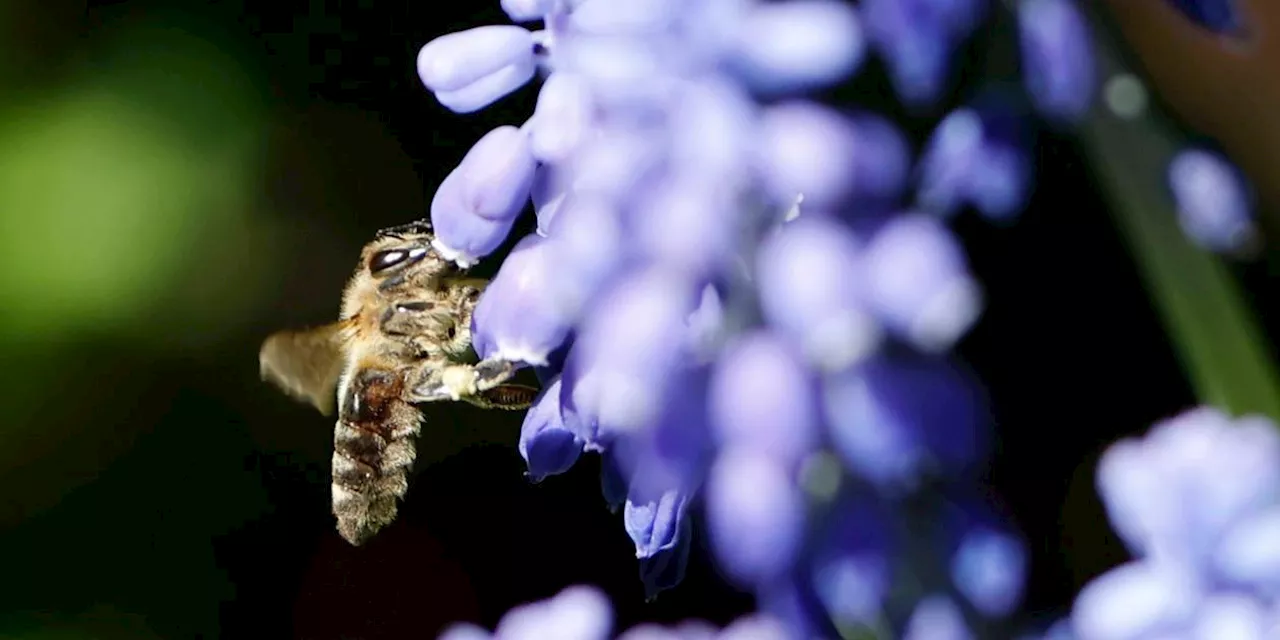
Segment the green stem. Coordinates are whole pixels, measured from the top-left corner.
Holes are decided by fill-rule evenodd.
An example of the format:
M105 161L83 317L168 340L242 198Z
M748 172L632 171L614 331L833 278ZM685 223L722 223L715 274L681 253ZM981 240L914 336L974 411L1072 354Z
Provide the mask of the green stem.
M1099 104L1095 114L1081 127L1081 139L1112 204L1109 208L1130 247L1153 300L1175 345L1195 391L1202 402L1223 408L1233 414L1260 413L1280 422L1280 377L1270 359L1264 337L1243 300L1240 289L1217 257L1188 242L1177 221L1174 207L1165 184L1166 167L1179 144L1152 116L1124 120ZM1125 72L1114 45L1097 32L1095 41L1101 79Z

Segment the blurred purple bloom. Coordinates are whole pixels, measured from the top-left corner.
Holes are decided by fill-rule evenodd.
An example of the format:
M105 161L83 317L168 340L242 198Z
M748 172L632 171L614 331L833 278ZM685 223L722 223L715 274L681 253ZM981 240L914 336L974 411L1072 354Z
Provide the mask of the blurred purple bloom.
M580 2L570 15L570 26L580 33L599 35L617 35L654 33L669 27L678 13L682 0L641 0L626 2L615 2L591 0Z
M1280 438L1273 425L1246 422L1238 424L1216 409L1201 408L1156 425L1144 440L1122 440L1111 447L1099 461L1098 487L1113 525L1134 553L1161 558L1198 558L1209 552L1227 528L1280 498Z
M1224 157L1219 154L1199 149L1188 149L1177 154L1168 167L1168 181L1178 210L1179 222L1186 234L1195 242L1211 251L1228 252L1241 249L1251 240L1256 232L1252 218L1252 197L1243 175Z
M862 360L878 346L881 337L879 326L866 307L859 242L848 228L838 221L822 217L802 216L781 228L760 247L757 270L760 299L766 320L788 338L800 345L806 357L822 370L840 370Z
M1023 539L985 499L967 496L948 502L941 519L950 561L950 577L958 592L982 615L993 618L1006 616L1012 613L1021 601L1028 569L1028 558Z
M758 162L762 168L763 182L776 202L791 202L798 195L803 195L807 204L820 209L838 205L850 192L850 176L854 176L858 147L856 131L848 119L836 112L814 103L790 102L771 107L763 113L759 133Z
M696 274L709 275L721 271L731 258L740 232L736 211L727 206L723 192L714 183L684 178L672 178L656 185L644 195L629 221L630 236L637 254Z
M556 264L548 239L532 234L520 240L510 253L497 274L483 292L473 315L472 343L477 355L484 359L497 359L537 366L546 365L551 354L565 343L570 331L569 318L563 309L545 295L556 275Z
M458 113L467 113L481 109L523 85L532 78L536 70L534 51L535 35L523 27L494 25L478 27L441 36L431 41L420 50L417 60L418 73L422 81L443 105Z
M884 506L865 496L848 495L836 502L821 530L813 560L812 576L815 590L832 619L842 624L873 623L880 612L891 585L893 550L887 511Z
M1169 567L1140 562L1134 562L1114 569L1089 583L1078 595L1072 614L1073 629L1080 640L1119 640L1143 638L1162 633L1170 634L1180 627L1184 629L1193 617L1200 595L1192 577Z
M800 568L759 587L757 597L759 609L784 626L788 638L828 638L839 637L839 633L832 622L816 589L812 577Z
M863 60L865 47L862 30L857 14L851 6L836 0L791 0L782 3L758 4L749 10L740 28L736 50L736 62L749 84L758 89L775 93L788 93L832 84L852 74Z
M981 313L982 295L978 282L969 274L963 249L943 224L934 218L918 214L906 214L892 218L876 232L865 252L863 262L866 273L868 305L891 331L918 348L933 352L947 350L968 331Z
M1001 220L1011 218L1021 211L1031 193L1030 136L1023 116L1005 96L987 92L970 106L955 110L940 122L928 142L918 166L917 206L948 217L961 207L971 205L988 219Z
M537 20L548 14L559 4L560 0L501 0L501 5L503 9L513 21L522 22Z
M575 585L564 589L552 597L513 608L504 615L493 634L472 624L455 624L438 637L442 640L528 640L543 639L566 640L607 640L613 637L614 615L610 601L599 588L587 585ZM767 616L754 614L741 617L719 631L709 623L699 620L687 620L670 627L648 623L636 626L615 637L621 640L786 640L790 637L779 622Z
M555 210L545 230L553 245L551 249L560 267L556 278L551 281L547 295L571 317L579 318L586 305L596 297L602 287L621 268L626 252L624 228L619 211L606 198L574 192L568 196Z
M779 577L790 568L801 543L805 521L803 496L785 466L766 454L740 445L722 449L711 469L706 488L706 515L711 547L720 568L731 581L744 588L759 586Z
M957 45L967 36L986 9L986 0L865 0L862 5L864 19L870 39L884 58L896 91L904 102L911 104L931 104L939 98L944 88L951 65L950 58Z
M794 468L819 442L818 404L815 381L803 362L782 339L768 332L759 331L741 336L726 349L715 366L708 399L712 425L723 446L745 447L771 456L788 468Z
M443 640L463 640L484 639L521 640L552 637L565 640L607 640L611 638L613 623L613 611L609 600L599 589L589 586L569 586L547 600L525 604L512 609L503 616L492 634L470 624L453 625L439 637Z
M859 204L880 208L890 206L900 198L906 187L911 163L910 152L905 136L893 123L881 116L869 113L858 113L852 117L858 149L855 158L855 168L852 175L846 177Z
M1143 439L1123 439L1105 452L1099 463L1098 486L1112 524L1138 558L1097 578L1080 591L1072 612L1072 626L1079 640L1136 640L1147 637L1240 638L1270 638L1280 627L1280 562L1280 521L1275 506L1280 495L1280 435L1272 421L1255 417L1233 420L1216 409L1198 408L1156 425Z
M953 601L943 596L934 596L921 601L916 607L909 620L902 640L970 640L975 637L966 624L962 613Z
M623 278L596 304L581 326L577 341L570 353L565 375L565 408L584 432L580 434L590 446L601 446L616 434L632 432L651 426L663 407L665 384L683 358L687 317L696 305L698 291L691 282L677 272L658 266L634 272Z
M1033 102L1043 115L1049 118L1064 121L1074 121L1086 115L1096 93L1097 75L1087 21L1071 0L1026 0L1018 5L1018 19L1023 66L1023 78Z
M670 144L668 166L669 174L703 181L720 189L724 198L731 190L743 188L752 147L759 108L743 88L722 78L711 76L685 87L671 107L669 118Z
M1194 22L1203 27L1217 33L1239 35L1245 32L1241 13L1236 0L1166 0L1168 4Z
M955 365L940 359L901 355L879 357L849 370L829 376L824 385L824 404L834 446L852 470L875 484L894 489L914 486L921 474L932 472L955 472L968 468L986 453L988 419L984 403L975 384Z
M558 377L543 389L526 415L522 426L518 449L528 466L529 477L536 483L548 476L565 472L576 462L583 448L583 444L572 431L566 427L561 416L560 403L561 385Z
M786 640L790 638L785 627L778 621L768 617L756 615L740 618L726 628L716 637L720 640Z
M926 473L961 471L985 452L985 414L967 378L941 360L881 354L885 331L917 348L944 351L972 325L980 304L962 252L943 224L919 215L897 216L912 167L907 137L886 118L866 112L840 113L795 95L840 81L859 69L868 43L878 49L900 94L908 102L934 101L946 86L951 53L969 36L988 6L984 0L813 0L761 4L752 0L503 0L502 7L515 21L543 20L545 31L489 26L436 39L419 54L419 74L444 105L457 111L471 111L510 93L540 70L547 74L533 114L521 128L501 127L482 138L441 186L431 206L440 251L466 266L500 247L530 199L538 228L516 246L478 304L472 338L478 355L532 364L546 388L526 417L519 447L534 479L566 470L585 449L601 453L601 492L636 545L642 582L650 596L681 581L691 545L690 503L702 492L710 550L727 579L754 592L771 618L747 618L720 633L718 638L833 637L831 618L861 622L880 618L895 570L887 502L855 500L837 475L830 492L807 491L816 459L838 468L832 444L850 469L884 488L900 488ZM970 136L944 148L921 192L950 209L969 204L996 219L1016 212L1028 190L1026 141L1004 113L978 104ZM947 550L958 590L980 610L1004 612L1020 584L1019 564L998 525L983 529L961 522ZM582 637L610 632L590 598L560 607L563 596L513 610L498 627L497 637ZM684 631L654 627L635 630L635 637L668 637Z

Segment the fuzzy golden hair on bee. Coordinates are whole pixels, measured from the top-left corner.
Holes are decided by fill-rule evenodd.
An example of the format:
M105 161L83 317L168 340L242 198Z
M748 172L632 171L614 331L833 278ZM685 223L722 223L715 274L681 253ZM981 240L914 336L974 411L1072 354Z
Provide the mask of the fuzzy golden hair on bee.
M429 222L420 221L380 231L362 250L357 268L343 291L339 321L316 328L276 332L264 341L259 356L262 377L293 397L314 406L325 415L337 414L332 465L332 508L339 533L352 544L361 545L396 518L398 501L406 496L409 474L416 456L415 440L424 418L417 404L440 401L462 401L484 408L517 410L529 407L537 389L509 383L518 368L514 363L476 360L470 344L471 315L487 281L471 277L435 252Z

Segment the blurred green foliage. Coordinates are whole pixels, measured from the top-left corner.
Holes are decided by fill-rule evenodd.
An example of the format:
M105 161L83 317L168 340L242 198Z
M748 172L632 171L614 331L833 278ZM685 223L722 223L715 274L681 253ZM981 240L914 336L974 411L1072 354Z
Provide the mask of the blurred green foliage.
M214 435L228 420L210 400L204 421L188 421L182 434L160 436L159 443L177 452L200 438L228 463L174 460L164 474L166 487L154 488L157 477L121 475L84 495L71 495L76 488L110 476L115 458L156 450L154 430L172 406L156 390L176 395L181 388L165 380L163 361L200 358L236 336L270 292L275 218L261 212L259 176L269 112L261 82L218 41L160 18L122 21L98 30L71 59L70 71L45 82L0 94L0 348L6 365L0 376L0 533L57 505L80 504L80 516L57 512L47 521L55 529L12 530L6 543L25 542L23 556L2 559L9 571L28 576L43 563L55 574L46 581L11 586L10 604L65 601L69 610L0 614L0 637L43 639L164 637L129 603L140 598L165 602L192 629L215 630L218 601L232 595L205 541L191 538L264 508L261 500L248 500L254 487L229 485L224 475L240 473L233 435ZM161 507L190 495L209 499L220 494L236 497L226 508L210 509L194 535L182 506ZM89 537L82 528L86 512L107 527ZM119 491L148 496L133 506L118 504ZM58 557L32 563L50 550L39 545L62 548ZM154 533L137 538L139 527ZM205 482L184 476L206 474Z
M1091 154L1095 167L1114 204L1110 209L1128 243L1154 303L1162 315L1168 336L1177 348L1184 369L1200 401L1238 415L1258 413L1280 422L1280 378L1265 337L1238 283L1219 258L1190 242L1178 225L1174 204L1164 184L1165 169L1181 142L1153 118L1127 120L1101 110L1082 130L1082 137ZM1121 63L1112 46L1099 46L1099 57L1108 74L1116 73Z
M52 91L18 95L0 107L0 344L60 343L79 334L128 333L144 341L160 320L169 325L191 321L204 330L235 320L256 295L253 278L226 278L266 268L271 251L261 250L264 218L252 216L250 194L264 115L257 88L233 60L199 37L157 25L140 25L116 36L74 80ZM200 288L200 296L187 295L186 287Z

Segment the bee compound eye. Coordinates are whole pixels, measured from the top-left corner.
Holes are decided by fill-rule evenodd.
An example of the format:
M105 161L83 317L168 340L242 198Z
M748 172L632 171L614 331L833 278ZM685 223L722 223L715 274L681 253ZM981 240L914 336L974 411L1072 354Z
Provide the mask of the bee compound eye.
M386 250L375 253L369 260L369 269L373 272L379 272L393 267L405 261L408 257L408 252L403 250Z
M368 267L371 272L376 273L409 263L417 262L426 256L429 251L425 248L418 247L409 249L391 249L378 252L371 256Z

